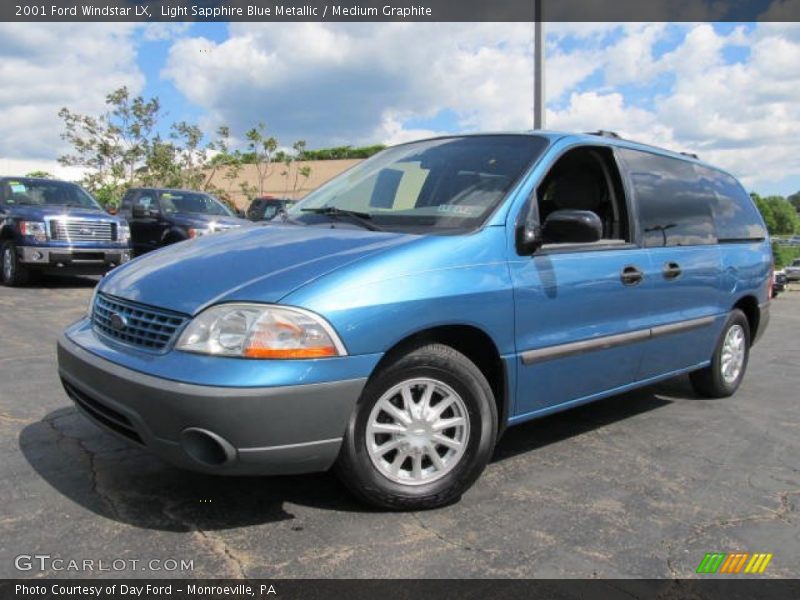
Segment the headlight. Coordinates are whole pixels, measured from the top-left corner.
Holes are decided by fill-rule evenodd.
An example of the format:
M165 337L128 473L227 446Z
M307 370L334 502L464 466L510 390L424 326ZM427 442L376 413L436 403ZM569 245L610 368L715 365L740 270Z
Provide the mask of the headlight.
M25 236L33 237L37 241L46 241L47 237L46 227L44 222L30 221L19 221L19 227L20 233Z
M117 228L117 242L130 242L130 226L126 223L118 223Z
M188 234L190 239L207 235L214 232L213 228L188 228Z
M180 336L175 349L191 352L214 355L272 359L293 359L329 357L346 355L346 350L331 326L318 316L300 309L269 305L247 304L226 304L211 307L193 319Z

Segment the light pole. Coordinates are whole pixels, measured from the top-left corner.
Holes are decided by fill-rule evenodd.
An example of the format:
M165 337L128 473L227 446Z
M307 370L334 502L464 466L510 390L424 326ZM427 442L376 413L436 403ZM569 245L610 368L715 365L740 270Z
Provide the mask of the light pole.
M543 129L545 124L544 54L544 29L542 19L542 8L543 0L535 0L534 13L534 92L533 105L534 117L534 129Z

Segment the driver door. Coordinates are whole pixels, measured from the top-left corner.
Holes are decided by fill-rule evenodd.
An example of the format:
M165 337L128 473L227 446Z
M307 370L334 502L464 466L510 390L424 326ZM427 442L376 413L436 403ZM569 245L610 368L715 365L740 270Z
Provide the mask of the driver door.
M161 240L163 229L161 215L155 192L149 191L139 191L132 199L129 221L134 249L137 255L153 250L161 246ZM137 214L137 208L145 211L145 215Z
M642 276L648 261L646 251L634 243L629 207L614 155L609 147L576 147L561 155L537 187L534 209L542 224L547 214L560 210L588 210L598 215L603 225L602 240L590 243L547 243L531 255L515 257L509 264L515 292L515 333L518 355L515 418L521 419L590 400L635 382L647 333L644 325L647 321L646 290L651 284Z

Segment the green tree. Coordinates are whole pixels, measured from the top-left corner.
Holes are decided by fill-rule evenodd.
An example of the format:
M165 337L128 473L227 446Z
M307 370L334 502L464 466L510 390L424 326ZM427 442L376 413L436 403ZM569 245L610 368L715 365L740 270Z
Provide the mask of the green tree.
M25 176L27 177L51 179L55 177L50 173L46 171L42 170L33 170L35 171L28 172Z
M278 147L278 142L275 137L266 135L266 128L265 124L260 122L257 126L246 132L246 138L248 142L248 149L252 154L254 160L252 164L254 164L257 172L259 195L264 195L264 186L266 181L273 169L273 165L274 155Z
M787 199L792 205L799 214L800 212L800 191L787 197Z
M292 147L292 153L284 152L280 152L276 154L276 158L279 158L285 167L281 174L284 178L285 182L285 193L294 197L296 193L301 177L304 181L308 179L311 173L311 167L308 165L297 166L294 171L294 177L290 185L291 166L296 161L301 160L304 155L306 144L305 140L297 140Z
M800 227L800 218L794 208L788 200L781 196L774 196L762 197L755 193L750 195L754 200L766 223L768 230L771 235L790 235L795 233Z
M132 97L127 87L122 87L107 95L105 101L108 110L98 116L82 115L63 107L58 114L64 124L63 139L71 144L73 152L59 157L59 163L68 166L80 166L88 171L83 183L92 191L104 190L104 196L112 197L121 193L124 188L133 184L140 169L147 166L147 158L151 150L153 133L160 119L160 102L156 97L146 100L141 96Z

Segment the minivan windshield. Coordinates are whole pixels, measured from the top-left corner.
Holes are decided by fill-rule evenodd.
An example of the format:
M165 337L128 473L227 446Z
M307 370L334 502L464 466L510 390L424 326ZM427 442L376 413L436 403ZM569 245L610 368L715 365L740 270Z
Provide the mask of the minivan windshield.
M95 200L79 186L75 184L61 181L42 179L20 178L18 179L6 179L0 180L0 202L10 205L57 206L75 207L102 210Z
M512 134L450 137L405 144L385 150L337 177L288 209L286 218L292 222L311 224L321 221L340 221L365 228L414 233L448 233L469 231L483 224L525 171L541 154L547 145L547 139L537 136Z
M160 199L161 209L166 214L181 213L233 217L233 213L218 200L212 196L207 194L193 192L173 191L161 192Z

